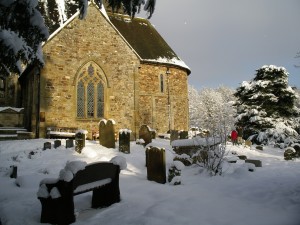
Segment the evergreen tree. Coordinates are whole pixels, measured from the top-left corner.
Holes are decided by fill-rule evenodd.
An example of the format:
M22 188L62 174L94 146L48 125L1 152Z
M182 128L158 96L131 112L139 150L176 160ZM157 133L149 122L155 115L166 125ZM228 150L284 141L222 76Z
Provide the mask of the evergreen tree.
M235 105L237 108L237 120L236 124L243 127L253 133L255 132L264 131L269 128L276 127L277 122L284 122L286 126L291 126L293 119L299 114L299 110L295 105L296 96L295 92L288 84L288 73L285 68L271 65L269 66L264 66L256 71L255 78L249 82L244 81L234 94L237 99Z

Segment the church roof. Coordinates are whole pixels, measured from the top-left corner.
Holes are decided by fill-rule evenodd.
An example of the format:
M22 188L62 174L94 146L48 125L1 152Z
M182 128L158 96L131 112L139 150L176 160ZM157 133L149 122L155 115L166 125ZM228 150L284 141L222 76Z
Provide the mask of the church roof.
M126 15L118 14L108 14L110 20L112 24L113 24L126 40L138 54L141 57L142 61L149 62L157 62L167 64L172 64L177 65L183 67L188 70L188 73L190 73L189 67L181 60L167 43L148 20L143 18L132 18Z
M120 14L114 14L112 13L106 14L105 10L100 10L99 13L102 13L108 21L120 34L124 39L140 57L142 62L155 63L178 66L184 68L189 75L191 71L189 68L176 54L161 36L147 19L141 18L132 18L126 15ZM46 1L47 5L46 6L44 1L42 5L40 1L39 7L49 31L50 35L49 40L61 29L78 15L77 7L73 1L66 1L65 10L65 14L60 11L54 1Z

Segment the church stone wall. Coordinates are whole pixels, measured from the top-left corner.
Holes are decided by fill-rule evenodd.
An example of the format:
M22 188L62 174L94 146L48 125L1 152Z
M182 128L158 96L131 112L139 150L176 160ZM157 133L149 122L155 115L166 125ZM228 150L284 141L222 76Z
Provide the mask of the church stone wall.
M135 80L137 75L140 62L135 54L108 22L99 12L96 8L90 6L87 17L83 20L75 19L70 23L43 46L45 65L41 72L41 112L44 116L40 123L40 137L45 136L46 127L52 126L67 127L77 127L83 129L87 129L91 135L92 130L98 130L98 125L99 119L80 119L76 118L77 105L76 102L76 79L84 64L91 63L100 67L104 73L106 78L105 91L105 104L104 119L114 119L116 123L116 130L123 128L128 128L134 130L135 124L135 97L134 89L136 82Z
M162 65L142 64L139 71L139 107L137 127L143 124L148 125L159 133L167 132L169 129L182 130L188 130L189 125L188 96L187 73L182 69L175 67L169 67ZM161 80L161 74L163 78L163 83Z

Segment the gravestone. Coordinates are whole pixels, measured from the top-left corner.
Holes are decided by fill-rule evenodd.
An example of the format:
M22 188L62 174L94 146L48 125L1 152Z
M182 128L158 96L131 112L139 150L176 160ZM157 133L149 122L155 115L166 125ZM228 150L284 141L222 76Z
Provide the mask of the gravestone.
M106 146L106 135L105 137L106 129L106 120L101 120L99 124L99 141L100 145L107 147Z
M72 139L67 139L66 142L66 148L70 148L74 147L74 143Z
M59 140L55 140L54 143L54 148L59 148L57 147L61 146L61 141Z
M139 139L143 139L145 143L144 144L145 147L146 145L152 142L152 135L150 127L146 125L142 125L140 128L139 133Z
M166 182L166 164L165 153L165 149L161 148L153 147L149 146L151 147L147 147L146 152L146 157L147 175L147 179L151 181L154 181L158 183L165 184Z
M107 142L105 147L110 148L115 148L115 133L114 122L112 120L108 120L106 124L106 136Z
M50 149L51 149L51 143L50 142L46 142L45 141L43 150Z
M85 147L85 141L86 135L86 131L82 130L78 131L77 131L75 135L75 151L79 153L81 153L83 148Z
M188 131L180 131L179 134L179 138L182 139L188 139Z
M178 138L179 134L177 130L171 130L170 137L170 142L171 144L174 140L178 140Z
M100 145L101 145L108 148L115 148L115 130L114 126L115 122L112 120L111 119L109 120L102 119L99 124L99 141Z
M130 152L130 138L131 130L125 129L121 129L119 132L119 151L125 153L129 154Z

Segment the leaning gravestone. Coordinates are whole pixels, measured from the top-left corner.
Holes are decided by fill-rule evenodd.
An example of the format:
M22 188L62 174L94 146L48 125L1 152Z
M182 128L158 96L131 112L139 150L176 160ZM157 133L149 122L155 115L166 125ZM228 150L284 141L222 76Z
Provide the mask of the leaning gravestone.
M45 141L43 150L50 149L51 149L51 143L50 142L46 142Z
M59 140L55 140L54 143L54 148L57 148L61 146L61 141Z
M145 143L144 144L145 147L146 145L152 142L152 135L150 127L146 125L142 125L140 128L139 133L139 139L143 139Z
M66 148L70 148L74 147L74 143L72 139L67 139L66 142Z
M115 124L114 120L111 119L109 120L102 119L99 124L99 139L100 145L101 145L108 148L115 148L115 131L114 124Z
M119 151L125 153L129 154L130 152L130 138L131 130L125 129L121 129L119 132Z
M166 166L165 153L165 149L161 148L153 147L149 146L151 147L147 147L146 152L146 157L147 175L147 179L151 181L154 181L158 183L165 184L166 182Z

